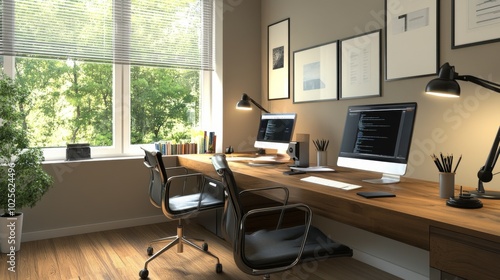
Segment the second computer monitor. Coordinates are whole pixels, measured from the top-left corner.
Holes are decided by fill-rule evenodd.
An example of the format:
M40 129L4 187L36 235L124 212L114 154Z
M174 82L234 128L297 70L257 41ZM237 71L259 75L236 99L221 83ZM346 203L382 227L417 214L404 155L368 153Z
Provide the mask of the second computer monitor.
M285 152L288 148L289 144L292 139L296 120L296 113L267 113L261 115L259 127L256 140L254 146L255 148L266 149L275 149L279 152Z
M409 153L417 107L417 103L396 103L392 104L358 105L348 107L343 137L341 144L337 165L340 166L383 173L382 178L370 180L363 180L373 183L392 183L399 182L400 176L405 174L407 168Z

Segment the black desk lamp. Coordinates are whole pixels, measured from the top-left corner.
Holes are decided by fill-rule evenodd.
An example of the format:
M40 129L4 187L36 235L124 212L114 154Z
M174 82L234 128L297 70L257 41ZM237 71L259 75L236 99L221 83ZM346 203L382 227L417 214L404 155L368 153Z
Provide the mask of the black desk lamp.
M245 93L243 93L242 96L241 100L236 104L236 108L242 110L250 110L252 109L251 104L252 103L262 111L263 111L266 113L271 113L265 109L259 104L256 102Z
M243 110L252 110L251 103L252 103L262 111L266 113L270 113L269 111L264 108L250 97L245 93L243 93L241 99L236 105L236 109ZM259 149L257 153L257 154L261 155L265 154L265 150L260 148Z
M449 63L446 63L441 66L439 73L438 78L432 80L427 84L426 89L426 94L436 95L444 97L460 97L460 87L456 80L459 80L471 82L496 92L500 93L500 85L474 76L468 75L460 75L455 72L454 66L450 66Z
M500 93L500 85L474 76L466 75L460 75L455 72L454 66L450 66L448 62L441 66L439 73L439 77L429 82L426 87L426 93L429 94L446 97L459 97L460 93L460 87L456 81L459 80L471 82L496 92ZM492 173L500 154L500 126L485 164L477 173L478 181L478 188L469 194L478 197L494 199L500 199L500 191L485 191L483 184L485 182L490 182L495 174Z

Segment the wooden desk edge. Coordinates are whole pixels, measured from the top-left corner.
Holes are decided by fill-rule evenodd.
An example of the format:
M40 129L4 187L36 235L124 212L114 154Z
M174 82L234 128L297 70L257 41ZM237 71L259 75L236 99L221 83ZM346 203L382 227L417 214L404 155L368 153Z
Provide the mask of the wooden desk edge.
M500 243L500 201L491 200L483 201L484 207L480 209L462 209L445 206L445 199L439 198L437 183L408 178L404 178L399 184L379 185L373 185L361 182L361 178L374 177L376 173L372 173L335 168L340 172L328 173L319 173L289 176L282 175L282 171L289 169L286 165L281 165L263 168L257 167L250 167L244 163L229 163L241 188L258 185L280 184L289 187L292 202L297 201L308 203L316 214L396 240L422 249L429 250L429 232L431 226L441 228ZM220 178L215 171L210 161L210 155L182 155L177 157L179 164L193 170L204 173L211 177ZM363 185L362 189L351 191L345 191L304 182L299 179L313 175ZM396 194L396 198L366 199L355 194L360 190L366 191L383 190L391 191Z

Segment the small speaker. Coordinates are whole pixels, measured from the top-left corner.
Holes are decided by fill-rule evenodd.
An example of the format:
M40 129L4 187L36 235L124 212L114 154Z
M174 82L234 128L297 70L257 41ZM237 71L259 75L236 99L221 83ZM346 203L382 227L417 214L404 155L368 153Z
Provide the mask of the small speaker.
M291 159L295 161L299 159L299 151L298 149L299 143L295 142L290 142L287 150L287 154L289 155Z
M290 142L287 151L287 153L294 162L294 166L299 167L308 167L309 165L309 159L308 142Z

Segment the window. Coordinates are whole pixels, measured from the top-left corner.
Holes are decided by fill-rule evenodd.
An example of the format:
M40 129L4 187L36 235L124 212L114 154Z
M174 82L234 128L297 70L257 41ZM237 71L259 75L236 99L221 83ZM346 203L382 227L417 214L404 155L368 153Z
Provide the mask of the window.
M189 141L193 130L200 129L200 115L208 113L200 104L203 96L210 95L210 79L203 78L212 72L214 61L214 14L213 0L79 0L69 1L47 0L42 1L16 0L4 0L0 2L1 16L0 53L5 71L15 76L16 80L32 93L26 125L34 131L31 145L45 148L46 158L64 158L66 143L91 143L93 157L132 154L139 150L135 145L150 143L161 140Z
M174 140L178 143L191 140L191 129L196 128L199 122L199 82L200 78L199 71L193 70L182 70L166 68L157 68L134 66L131 70L131 143L135 144L150 143L156 141L168 139Z

